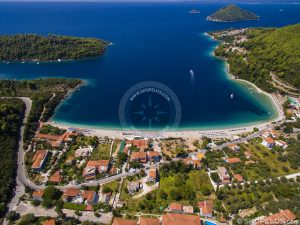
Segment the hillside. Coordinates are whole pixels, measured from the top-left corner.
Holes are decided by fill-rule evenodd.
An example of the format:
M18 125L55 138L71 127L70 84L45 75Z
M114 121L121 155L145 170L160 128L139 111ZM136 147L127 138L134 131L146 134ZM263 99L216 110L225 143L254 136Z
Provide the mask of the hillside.
M104 53L107 43L99 39L91 38L83 38L67 36L60 36L54 35L42 36L34 34L17 34L19 35L7 36L0 36L0 61L51 61L60 59L64 60L77 59L82 59L82 58L98 56Z
M215 52L216 56L223 57L227 59L230 66L230 73L234 74L236 77L247 80L255 84L264 90L271 92L278 90L285 92L299 93L300 83L300 24L296 24L280 28L255 28L238 30L220 31L212 33L215 38L222 41L222 42L216 50Z
M227 6L222 8L215 12L211 15L206 18L209 20L220 22L231 22L243 20L255 20L259 18L255 13L245 10L240 8L235 5L229 5Z
M0 99L0 157L2 160L0 164L0 183L1 181L0 190L0 218L2 217L5 211L5 206L9 201L12 196L12 191L14 186L16 173L16 154L18 145L19 131L22 121L25 107L22 101L17 99Z

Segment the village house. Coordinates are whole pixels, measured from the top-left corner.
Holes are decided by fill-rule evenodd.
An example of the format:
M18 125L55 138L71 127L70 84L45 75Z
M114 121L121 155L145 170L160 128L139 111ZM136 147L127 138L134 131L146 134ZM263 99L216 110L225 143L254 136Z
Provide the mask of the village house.
M279 212L275 214L273 214L269 216L265 216L259 217L253 220L252 221L252 225L266 225L273 224L271 225L290 224L298 224L296 220L296 215L292 212L290 210L286 209L287 210L282 210Z
M141 163L146 163L147 161L147 156L146 152L133 152L131 155L131 160L134 161Z
M168 209L168 211L173 212L178 212L176 213L183 212L183 205L179 203L174 202L174 203L169 204Z
M141 225L160 225L160 222L158 218L153 218L143 217L141 216L139 221L138 224Z
M241 162L240 158L229 158L225 159L225 163L226 162L230 164L239 163Z
M33 200L42 201L43 199L42 198L44 193L44 189L39 189L41 190L37 190L32 193L32 196Z
M252 157L252 153L249 151L245 151L244 154L247 159L250 159Z
M149 147L149 143L147 139L135 139L131 140L127 140L126 143L127 145L131 145L136 147L140 149L141 150L143 150Z
M193 206L189 205L184 205L183 208L183 212L186 213L190 214L194 213L194 209Z
M56 171L53 175L50 176L48 181L55 184L59 184L62 180L62 177L60 171Z
M75 157L86 157L90 155L92 153L93 149L90 145L89 147L76 149L75 152Z
M69 188L65 190L62 197L63 201L68 202L70 202L80 204L84 203L89 205L94 204L96 204L98 201L98 195L95 191L85 190L80 190L76 188Z
M64 191L64 192L62 196L62 200L66 202L74 202L77 198L78 200L78 196L80 192L80 190L76 188L69 188L65 190Z
M276 140L275 143L275 145L280 147L284 149L286 149L288 147L287 143L281 140Z
M108 193L103 193L100 201L103 203L108 204L109 204L111 196L112 196L112 193L110 192Z
M187 157L189 158L185 158L184 157L183 162L185 165L190 165L195 169L201 169L201 164L200 160L191 158L192 157Z
M147 154L147 159L152 162L159 162L160 160L160 156L159 152L155 151L148 151Z
M88 161L85 168L84 168L83 172L83 176L86 180L95 179L97 173L102 174L107 172L108 170L109 164L109 160L99 160L95 161Z
M48 157L48 151L46 150L38 150L33 157L33 163L31 169L37 172L38 172L42 170L45 163Z
M221 181L221 183L225 184L230 183L230 176L226 168L224 167L218 167L217 169L219 177L220 177Z
M175 213L167 213L162 215L162 225L199 225L201 224L200 217L196 215L179 214Z
M55 225L56 223L54 219L49 219L44 221L43 220L42 225Z
M228 147L230 150L235 151L239 151L240 149L240 147L236 144L229 144Z
M276 138L274 139L279 138L280 135L278 131L274 130L268 130L266 131L262 134L263 139L264 138L271 137L272 138Z
M113 221L112 225L137 225L137 222L134 220L125 219L120 217L115 217Z
M239 182L243 182L244 181L242 176L239 174L233 174L233 178L237 181Z
M142 187L142 186L139 181L131 181L133 182L129 182L127 186L128 192L129 194L133 194L139 191Z
M262 145L263 145L268 148L270 149L274 147L275 145L275 140L274 142L273 138L269 137L265 137L264 139L263 137Z
M148 175L148 182L158 182L159 177L158 176L158 172L156 168L152 169L150 169Z
M198 206L200 211L200 216L208 217L212 217L213 215L213 200L206 200L198 202Z

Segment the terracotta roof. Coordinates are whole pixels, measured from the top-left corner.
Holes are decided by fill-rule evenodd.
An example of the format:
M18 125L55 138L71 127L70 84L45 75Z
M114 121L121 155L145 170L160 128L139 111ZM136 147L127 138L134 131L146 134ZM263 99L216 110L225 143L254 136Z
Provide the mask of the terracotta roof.
M148 151L148 157L153 158L151 157L156 157L160 156L160 153L156 151Z
M109 160L98 160L96 161L88 161L86 166L89 167L95 167L104 166L108 166L109 164Z
M182 204L178 203L171 203L169 206L169 210L174 211L182 211L183 209L183 208Z
M56 224L54 219L48 219L50 220L46 220L42 222L42 225L55 225Z
M137 224L135 220L132 220L120 218L114 218L113 224L111 225L135 225Z
M75 188L69 188L65 190L63 195L67 197L74 197L78 195L80 191L79 189Z
M154 218L140 217L140 224L138 225L160 225L159 219L158 218Z
M268 137L264 138L264 141L268 143L269 144L274 144L275 142L271 137Z
M132 140L128 140L127 139L126 144L131 144L139 148L144 148L148 147L148 140L144 139L136 139Z
M49 151L43 150L38 150L35 154L33 158L33 162L34 161L31 168L33 169L37 169L41 167L42 162L46 156L48 152Z
M240 158L228 158L227 157L226 162L231 164L234 163L240 163L241 162Z
M59 141L61 138L61 136L59 135L46 134L38 133L36 136L36 138L43 139L45 139L53 141Z
M213 200L204 200L206 201L202 201L198 202L198 207L201 209L203 214L212 214L213 202Z
M145 159L146 157L146 153L144 152L133 152L131 155L131 159Z
M162 225L200 225L200 217L196 215L177 214L173 213L166 213L168 214L163 214L162 219Z
M88 204L87 203L85 210L86 211L93 211L93 209L92 205Z
M93 201L94 199L94 197L96 193L93 191L86 190L84 191L83 191L82 195L83 199L87 200L88 201Z
M296 218L295 214L289 210L287 209L288 210L283 210L277 213L264 218L257 221L260 222L256 225L270 225L285 224L289 222L294 221Z
M60 171L56 171L51 177L50 175L49 181L55 183L60 183L62 179L62 177Z
M244 181L243 180L243 177L239 174L235 174L233 175L234 179L235 179L240 182Z
M32 194L32 196L38 198L42 198L42 197L44 193L44 189L39 189L41 190L34 191Z
M149 173L149 177L155 178L156 180L157 176L157 170L155 169L150 169Z

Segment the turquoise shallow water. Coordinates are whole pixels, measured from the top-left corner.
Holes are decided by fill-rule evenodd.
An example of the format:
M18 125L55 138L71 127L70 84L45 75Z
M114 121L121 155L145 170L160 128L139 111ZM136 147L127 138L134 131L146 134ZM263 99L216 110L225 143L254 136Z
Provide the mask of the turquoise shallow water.
M72 35L86 37L97 37L113 42L103 57L77 61L58 63L42 63L38 65L33 63L21 63L0 64L0 78L27 79L42 77L76 77L88 80L87 85L79 89L59 107L53 118L55 122L106 128L120 128L119 111L119 105L124 94L135 84L146 81L155 81L166 85L171 88L177 97L181 107L181 117L178 122L181 129L197 129L238 126L266 121L275 117L275 111L270 100L265 96L257 93L249 86L229 79L226 75L223 61L211 56L211 51L218 44L203 34L208 31L233 27L281 26L300 22L300 5L277 4L271 5L240 5L245 8L253 11L261 16L261 20L232 23L217 23L204 20L206 16L223 5L215 4L176 3L37 3L0 3L0 18L1 34L27 33ZM174 109L161 99L153 97L154 104L159 104L161 117L151 121L142 114L154 112L142 112L137 108L144 104L149 104L149 96L139 98L139 104L128 106L126 113L131 110L136 116L125 123L137 123L141 126L148 126L150 121L153 127L158 127L167 123L176 117ZM194 8L199 9L201 14L189 14L188 11ZM230 98L230 93L234 93L234 99ZM191 68L194 74L192 79L190 72ZM279 12L280 8L285 11Z

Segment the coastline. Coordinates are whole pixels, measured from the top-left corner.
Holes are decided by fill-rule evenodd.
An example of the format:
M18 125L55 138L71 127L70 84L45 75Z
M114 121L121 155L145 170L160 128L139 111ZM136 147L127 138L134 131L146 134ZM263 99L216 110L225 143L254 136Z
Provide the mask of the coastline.
M206 136L210 137L223 138L234 138L237 134L252 132L254 128L258 128L259 130L266 129L272 125L272 123L280 121L284 119L283 114L280 96L273 94L268 93L262 90L254 84L246 80L240 79L236 79L234 75L229 72L229 66L228 62L226 58L219 57L214 54L214 52L218 45L212 50L212 56L216 57L224 61L225 65L226 73L227 77L233 81L237 82L244 83L254 88L259 94L263 94L271 100L272 106L276 114L275 117L267 121L261 121L243 125L231 126L226 127L222 128L206 128L184 129L180 129L172 131L133 131L129 129L115 128L108 127L107 129L103 127L97 127L86 125L71 124L60 122L56 122L50 119L48 123L61 128L65 129L72 128L80 131L86 134L96 136L102 137L107 136L117 138L123 138L127 136L138 136L164 138L173 137L177 138L181 137L195 139ZM80 87L87 82L83 82L83 84L73 90L67 95L65 99L69 97ZM213 36L205 32L204 34L212 39L212 40L217 41Z

